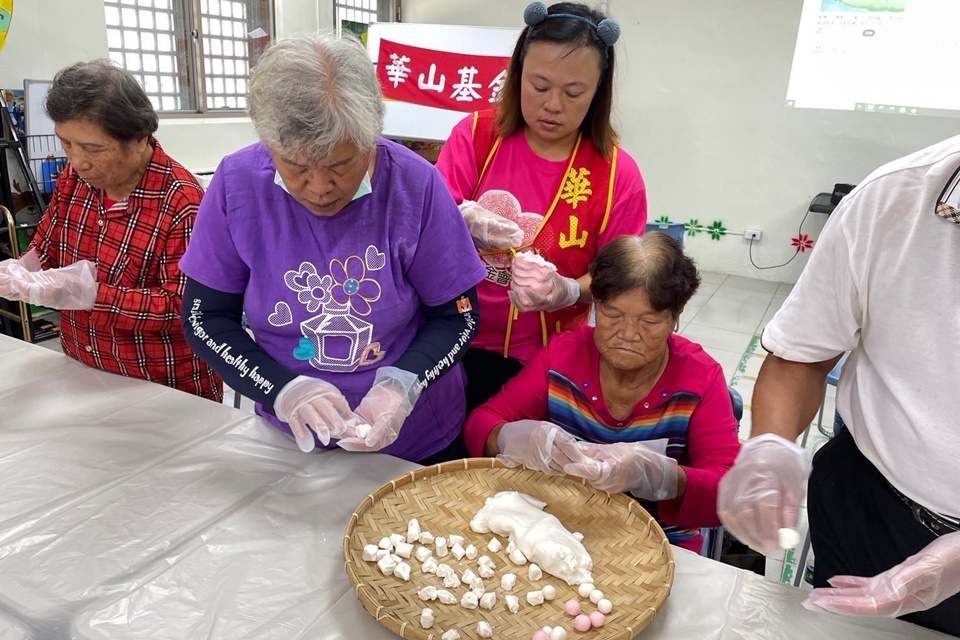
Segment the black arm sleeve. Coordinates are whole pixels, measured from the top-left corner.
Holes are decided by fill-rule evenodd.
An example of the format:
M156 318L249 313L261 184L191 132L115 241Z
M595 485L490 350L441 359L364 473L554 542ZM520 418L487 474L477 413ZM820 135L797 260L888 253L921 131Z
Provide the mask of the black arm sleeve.
M222 377L227 384L241 394L263 404L263 408L272 414L274 401L282 388L297 376L270 357L242 327L243 294L228 293L209 288L192 279L187 278L183 299L181 320L187 341L195 353Z
M428 386L446 373L462 360L478 329L479 319L476 286L451 300L438 306L421 306L426 320L406 350L394 363L396 367L416 374L424 387Z

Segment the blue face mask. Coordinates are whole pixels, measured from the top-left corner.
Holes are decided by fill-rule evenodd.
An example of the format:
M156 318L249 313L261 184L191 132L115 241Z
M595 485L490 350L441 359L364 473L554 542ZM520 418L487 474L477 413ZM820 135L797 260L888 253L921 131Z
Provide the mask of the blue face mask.
M369 173L365 173L361 182L351 200L352 201L356 200L368 194L372 193L372 184ZM282 188L286 192L291 195L279 172L275 171L274 183Z

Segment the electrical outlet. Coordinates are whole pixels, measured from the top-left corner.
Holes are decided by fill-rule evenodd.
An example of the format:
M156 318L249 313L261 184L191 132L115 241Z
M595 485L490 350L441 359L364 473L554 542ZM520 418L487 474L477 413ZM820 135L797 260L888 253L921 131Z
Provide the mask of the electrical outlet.
M757 229L747 229L744 233L744 239L751 240L759 242L762 234L761 230Z

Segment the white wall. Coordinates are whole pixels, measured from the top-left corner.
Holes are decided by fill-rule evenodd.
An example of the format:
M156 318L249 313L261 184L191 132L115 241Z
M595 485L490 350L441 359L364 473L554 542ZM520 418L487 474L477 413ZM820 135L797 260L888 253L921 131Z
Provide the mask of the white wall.
M684 223L694 218L707 225L719 219L728 230L763 229L762 241L754 247L754 259L760 266L784 262L795 252L790 243L812 197L839 182L856 183L880 164L960 132L960 120L878 114L790 109L784 104L802 0L729 0L725 2L650 2L634 0L609 0L608 14L620 21L624 33L617 46L618 68L616 116L624 147L637 159L648 185L651 221L662 216ZM499 0L440 2L433 0L404 0L404 21L521 27L526 0ZM716 242L701 234L685 241L701 268L752 277L793 282L809 255L803 253L787 267L762 271L754 270L747 257L747 241L729 234ZM827 216L810 213L803 231L815 238Z
M79 60L108 57L103 0L22 0L17 2L5 46L0 53L0 88L22 88L24 79L51 79L60 68ZM256 137L249 119L244 117L220 117L216 118L162 118L157 135L167 153L193 171L214 170L223 156L254 141ZM332 27L332 0L276 0L277 35L281 36Z

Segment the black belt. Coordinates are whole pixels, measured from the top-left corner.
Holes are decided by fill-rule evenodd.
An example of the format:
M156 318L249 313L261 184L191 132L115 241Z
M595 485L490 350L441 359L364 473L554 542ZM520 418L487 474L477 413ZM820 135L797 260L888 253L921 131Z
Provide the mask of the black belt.
M960 532L960 522L954 521L928 509L912 500L899 491L888 482L888 484L896 495L909 507L915 519L935 535L940 536L949 533L956 532Z

